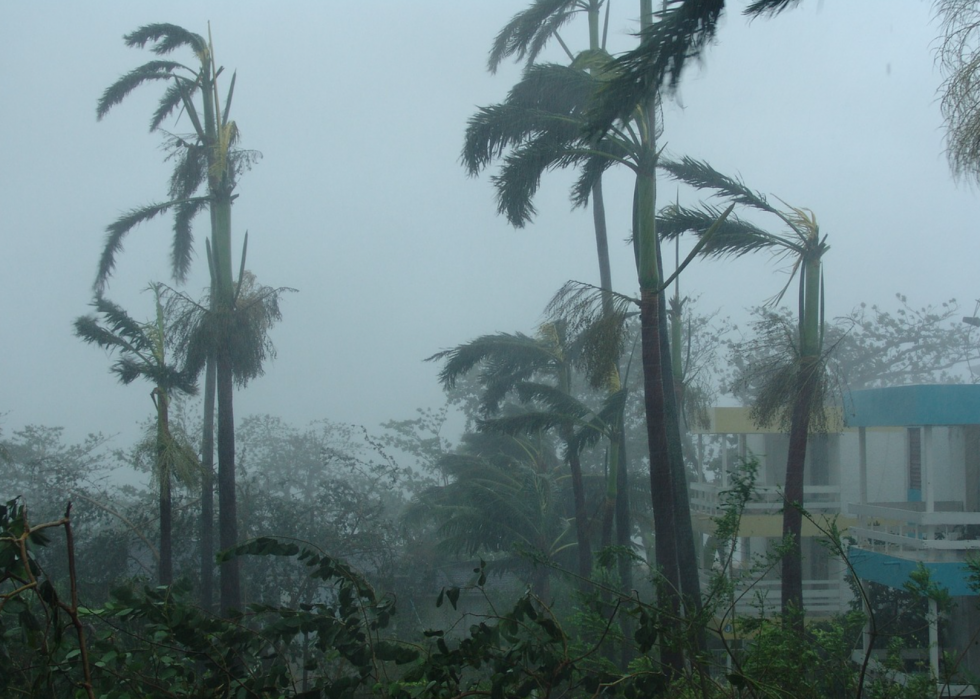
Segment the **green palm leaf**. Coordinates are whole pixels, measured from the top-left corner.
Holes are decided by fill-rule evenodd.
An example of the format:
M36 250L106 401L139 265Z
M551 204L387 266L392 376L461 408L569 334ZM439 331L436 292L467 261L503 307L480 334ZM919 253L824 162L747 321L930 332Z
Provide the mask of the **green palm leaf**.
M488 67L491 73L495 73L501 62L507 57L515 56L517 61L526 60L532 64L546 44L571 17L581 9L579 0L534 0L530 7L516 14L500 31L494 41L488 61Z
M659 161L658 166L675 178L698 189L708 189L715 190L717 196L724 197L734 202L782 217L782 212L770 205L764 195L750 189L739 179L724 175L713 169L708 163L685 156L680 162L663 159Z
M145 25L124 36L125 44L131 48L144 48L147 43L156 43L150 50L159 55L164 55L184 46L188 46L197 54L205 54L208 50L208 45L202 36L191 32L177 25L166 23L155 23L153 24Z
M174 71L187 68L182 64L171 61L150 61L124 75L106 89L97 104L97 119L101 120L109 111L112 107L120 103L135 89L147 81L164 80L172 80ZM151 120L151 131L156 128Z
M749 222L729 214L716 228L701 250L701 255L707 257L740 256L763 249L770 249L777 246L782 253L791 242L769 233ZM660 210L657 217L657 231L663 240L672 240L690 231L700 238L706 236L707 232L718 222L723 212L718 208L703 203L699 208L688 208L675 205L670 205Z
M169 201L150 205L128 211L106 228L106 237L104 247L100 259L97 276L94 287L97 294L101 294L115 266L115 257L122 247L122 240L129 232L140 224L166 212L181 202L175 201Z

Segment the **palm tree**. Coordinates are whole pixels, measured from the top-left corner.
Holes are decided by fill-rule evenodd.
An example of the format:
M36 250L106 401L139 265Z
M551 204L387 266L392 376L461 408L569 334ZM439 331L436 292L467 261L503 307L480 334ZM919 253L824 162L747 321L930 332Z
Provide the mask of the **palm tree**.
M211 275L213 312L230 314L235 296L231 236L231 209L237 177L257 159L257 153L238 149L239 132L235 122L228 118L236 79L232 76L223 108L218 96L218 77L223 70L217 66L211 41L173 24L150 24L123 37L128 47L143 48L152 43L150 51L162 57L182 48L190 48L197 62L192 67L172 60L152 60L122 76L105 90L97 105L97 116L100 120L135 89L146 82L163 81L168 85L150 122L150 132L161 130L162 123L176 111L186 114L193 130L189 136L167 134L166 146L175 162L166 201L131 210L109 225L95 284L96 293L102 293L114 268L116 256L126 235L140 224L162 214L173 211L172 271L177 281L185 279L192 253L191 224L196 215L206 208L210 211L211 230L208 253ZM218 440L219 545L225 550L237 544L235 487L232 348L223 343L213 348L213 371L207 371L205 407L215 405L212 397L217 390ZM202 593L204 605L209 607L212 552L207 550L210 539L211 474L213 469L213 414L204 414L204 489L202 493ZM236 558L221 564L221 607L223 611L240 607L240 585ZM195 97L200 96L201 109L196 106Z
M648 2L642 15L657 20L641 22L640 42L635 48L617 57L610 67L611 78L590 110L586 132L593 134L604 134L614 127L616 123L629 119L637 105L656 98L663 89L673 91L678 86L684 69L691 60L697 60L715 36L718 24L725 7L725 0L664 0L661 10L654 13ZM742 11L749 18L775 15L797 4L801 0L754 0Z
M528 576L533 594L550 604L550 568L559 563L563 552L573 545L561 498L557 465L547 446L537 441L492 434L469 434L459 452L443 456L437 464L447 479L446 485L434 486L420 493L404 515L408 521L433 520L437 523L438 549L452 555L492 554L491 567L499 572L522 569Z
M784 490L783 536L790 548L782 560L782 611L802 624L803 602L800 548L805 460L808 434L815 416L822 414L822 380L824 375L822 258L829 248L811 211L792 207L784 210L772 206L764 195L749 189L740 180L723 175L703 161L685 158L678 162L661 162L661 167L677 179L700 189L710 189L717 196L739 205L775 216L788 230L784 233L771 233L736 217L729 217L708 239L705 234L717 219L718 209L707 204L694 209L673 205L661 210L658 218L660 235L670 240L689 230L700 236L704 244L699 253L710 257L740 256L764 248L792 259L792 274L786 286L771 300L773 305L778 304L795 275L799 275L798 324L794 359L771 376L756 405L756 417L763 423L771 422L785 405L789 404L790 441Z
M439 377L446 389L453 389L459 377L480 366L479 381L484 390L481 400L481 410L485 418L491 418L500 412L502 401L510 394L516 395L525 404L537 401L545 409L517 416L484 422L485 427L498 432L531 434L554 428L564 444L566 461L572 477L573 507L578 547L578 574L584 586L591 577L592 563L590 520L587 509L580 454L580 440L576 440L576 426L583 423L588 410L572 396L573 363L568 355L567 338L562 324L544 324L538 337L530 337L521 333L486 335L452 349L432 355L428 360L446 360Z
M576 60L557 32L575 15L584 12L588 20L589 46L585 56L604 56L608 29L610 4L604 0L536 0L529 8L515 15L497 35L490 54L489 69L494 72L505 57L515 56L531 65L551 38L557 39L571 60ZM630 516L625 428L622 419L608 435L609 443L607 498L603 509L601 546L605 548L612 543L612 526L615 518L618 545L627 548L631 545L632 528ZM608 317L615 316L602 180L600 176L592 183L591 202L604 314ZM621 388L617 355L606 358L612 367L605 379L605 387L611 397L618 394ZM622 589L628 594L632 587L632 570L628 560L621 557L619 569ZM586 69L593 75L598 71L598 60ZM605 5L605 18L600 36L600 16Z
M680 592L682 588L692 612L700 608L700 591L674 393L663 388L673 382L670 364L658 238L656 234L656 175L659 102L655 94L641 102L634 102L628 114L597 136L587 129L587 118L615 78L615 63L593 53L569 66L530 65L519 83L511 90L504 103L481 109L470 121L462 160L474 172L507 153L495 182L499 209L515 227L523 226L534 216L533 198L543 173L552 168L578 166L581 172L571 195L576 206L587 203L594 184L613 163L627 165L636 175L634 194L634 239L641 296L638 302L640 310L645 403L651 459L651 484L657 541L657 563L665 582L668 615L676 619L680 614ZM653 17L650 1L642 3L643 26L649 25ZM676 654L668 663L679 671L683 661ZM598 68L591 74L580 69L585 66Z
M83 340L120 355L111 369L123 384L129 384L139 378L149 380L154 386L151 396L155 405L156 418L154 471L158 480L160 527L158 578L160 584L168 585L173 581L171 484L174 477L187 482L199 467L198 460L189 445L175 438L170 429L169 407L172 397L177 394L193 395L197 389L192 375L168 362L167 347L170 342L168 314L161 300L161 285L155 284L150 287L155 295L156 316L153 322L143 324L135 322L124 309L101 296L92 302L97 314L78 317L74 322L75 334Z

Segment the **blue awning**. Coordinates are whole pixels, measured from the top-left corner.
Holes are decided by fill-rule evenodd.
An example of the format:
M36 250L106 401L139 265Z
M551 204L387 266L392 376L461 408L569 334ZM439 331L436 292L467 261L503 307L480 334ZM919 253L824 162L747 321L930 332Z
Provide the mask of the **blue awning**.
M859 390L852 391L845 398L845 424L849 427L874 427L980 425L980 384L924 384Z

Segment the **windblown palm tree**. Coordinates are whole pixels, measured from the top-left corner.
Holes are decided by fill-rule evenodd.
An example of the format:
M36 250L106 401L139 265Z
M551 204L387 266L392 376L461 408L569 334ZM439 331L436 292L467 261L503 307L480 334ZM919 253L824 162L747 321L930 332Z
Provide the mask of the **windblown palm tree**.
M638 304L640 309L645 405L651 461L651 486L654 509L659 573L664 577L668 616L676 620L681 614L681 589L692 612L700 608L700 592L674 392L665 389L672 381L658 237L656 233L656 176L659 103L655 94L633 104L626 114L595 137L586 120L617 75L616 64L606 56L594 53L579 57L571 66L535 65L529 67L502 104L481 109L470 121L462 160L475 173L495 159L503 157L503 164L494 182L497 189L498 209L516 227L524 226L534 216L533 198L545 170L576 166L580 175L571 192L574 205L587 203L594 184L613 163L628 166L636 176L634 195L634 241L641 294ZM642 24L646 28L654 19L650 1L641 2ZM676 653L667 663L679 671L684 660ZM595 68L591 74L582 68Z
M792 548L782 559L782 607L784 614L802 615L803 611L801 542L804 470L808 434L815 414L821 414L824 370L822 258L829 248L812 212L792 207L782 210L771 205L765 196L746 187L740 180L720 174L704 162L685 157L679 162L661 162L661 167L677 179L698 188L711 190L719 197L739 205L775 216L788 230L784 233L771 233L735 216L729 216L709 238L705 235L717 219L719 210L709 205L691 208L674 205L662 209L658 218L660 235L670 240L690 230L702 238L701 255L712 257L740 256L758 250L768 250L792 260L791 278L771 303L779 303L795 275L799 276L798 327L794 359L773 372L756 406L756 418L767 424L789 404L790 443L784 490L783 534Z
M603 428L615 423L607 421L613 416L609 411L601 423L589 420L597 417L571 394L573 368L564 327L560 324L545 324L536 339L520 333L488 335L432 356L429 360L446 360L439 377L445 388L452 388L459 377L479 367L479 381L484 390L481 400L481 410L485 419L481 424L482 429L504 433L531 435L554 428L564 445L566 461L572 477L573 507L578 547L578 573L584 585L590 579L592 567L591 537L580 454L586 444L594 444ZM516 416L498 417L502 402L509 395L516 396L523 404L537 407ZM577 434L575 429L588 427L587 431Z
M101 296L92 302L97 314L78 317L74 322L75 334L83 340L112 352L118 352L118 357L111 369L124 385L141 378L150 381L154 386L151 396L156 407L156 422L154 471L158 480L160 529L158 577L160 584L169 585L173 579L172 546L172 509L171 486L174 478L186 482L194 480L199 464L192 448L187 444L175 438L170 429L169 406L173 396L180 393L191 395L198 391L192 375L167 360L167 348L171 341L167 313L161 299L161 285L150 286L155 295L156 316L153 322L143 324L135 322L124 309Z
M186 115L192 129L189 135L166 134L166 146L175 164L166 201L131 210L109 226L95 284L97 294L103 291L114 268L124 237L140 224L162 214L173 211L172 269L175 279L182 282L188 270L192 252L191 221L207 207L211 224L208 254L211 275L213 312L230 314L236 293L233 277L231 211L237 177L257 159L257 152L238 149L239 133L236 123L228 118L236 81L233 74L223 106L218 96L218 77L223 70L217 66L211 41L174 24L148 24L123 37L128 47L149 49L160 57L181 49L191 49L196 63L190 66L171 60L153 60L125 74L107 88L97 104L97 118L102 119L112 108L123 101L134 89L150 81L168 84L149 125L151 132L161 130L161 125L176 112ZM208 371L206 382L203 461L205 473L202 495L202 580L204 605L210 606L210 585L213 554L208 549L211 539L211 469L213 465L213 414L208 414L217 389L218 446L219 542L222 549L237 545L235 488L232 348L224 343L214 346L213 371ZM236 558L221 564L221 607L223 611L240 607L240 585Z
M525 58L529 67L552 38L557 40L574 63L575 57L559 35L559 30L577 14L585 13L588 23L589 49L580 56L580 64L585 57L604 58L608 31L610 3L605 0L536 0L529 8L516 14L497 35L490 54L489 67L493 73L506 56L515 56L519 60ZM607 499L603 509L602 526L602 547L610 546L614 517L616 522L617 544L625 548L631 546L632 530L630 515L625 427L621 420L609 434L609 464L607 476ZM591 202L604 315L614 317L611 272L602 180L600 176L592 183ZM605 388L611 396L618 394L621 388L617 355L604 359L612 369L605 374ZM623 591L628 594L632 587L632 570L628 560L621 557L619 569ZM586 70L594 75L599 69L600 60L592 62ZM600 18L604 8L605 18L600 31Z
M557 465L553 457L548 458L548 448L529 440L490 434L469 435L460 452L446 455L437 463L449 482L423 491L409 507L405 517L411 521L432 520L437 524L438 548L447 554L489 555L491 571L524 571L535 595L550 603L550 571L552 566L559 564L564 551L574 545L573 536L564 516Z
M726 0L665 0L660 11L643 13L655 20L641 23L640 41L637 47L617 57L611 67L612 76L589 112L587 132L593 134L605 134L618 123L629 118L637 105L657 98L663 89L674 90L679 84L683 71L691 61L700 59L702 53L715 37L719 21L725 8ZM754 0L742 11L749 18L775 15L797 4L801 0Z

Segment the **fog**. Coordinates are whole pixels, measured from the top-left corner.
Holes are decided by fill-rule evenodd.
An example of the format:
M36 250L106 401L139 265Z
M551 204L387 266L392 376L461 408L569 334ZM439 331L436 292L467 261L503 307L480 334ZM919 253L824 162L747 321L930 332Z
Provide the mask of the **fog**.
M146 23L171 22L203 34L210 24L218 63L238 74L233 110L245 147L262 151L263 159L240 179L234 210L234 247L249 233L248 266L263 284L297 288L283 303L284 321L272 331L279 358L236 399L236 414L271 413L297 425L322 418L371 426L442 402L435 368L423 358L486 332L532 331L553 293L568 279L598 283L590 214L569 208L570 173L552 173L543 180L534 224L516 231L498 214L489 177L469 178L458 162L466 121L479 106L501 101L522 67L508 62L495 76L486 71L487 51L496 32L527 0L401 2L362 0L351 3L4 3L0 9L0 124L4 138L0 179L0 315L4 323L0 386L0 425L5 433L31 423L65 426L71 439L98 430L128 442L150 412L149 385L118 386L104 353L73 338L71 320L87 311L106 226L123 211L164 198L171 165L147 125L160 91L146 85L97 123L94 104L106 86L153 54L123 46L122 35ZM774 19L749 23L731 6L703 63L685 74L680 91L663 105L667 154L705 159L722 172L738 174L753 188L814 211L832 249L825 259L828 316L841 315L862 302L891 305L897 291L919 305L957 298L969 314L975 293L977 192L952 180L945 158L934 49L940 28L923 0L810 0ZM785 265L762 255L725 262L696 262L683 276L683 291L738 321L785 285ZM106 294L139 318L149 318L153 301L143 290L150 281L169 281L170 222L162 217L129 235ZM631 178L613 169L605 183L615 289L636 294L630 235ZM632 5L615 3L609 41L614 50L632 46ZM201 222L196 229L196 258L185 290L195 297L207 282ZM585 46L586 26L573 22L561 33L569 47ZM660 201L698 198L664 178Z

